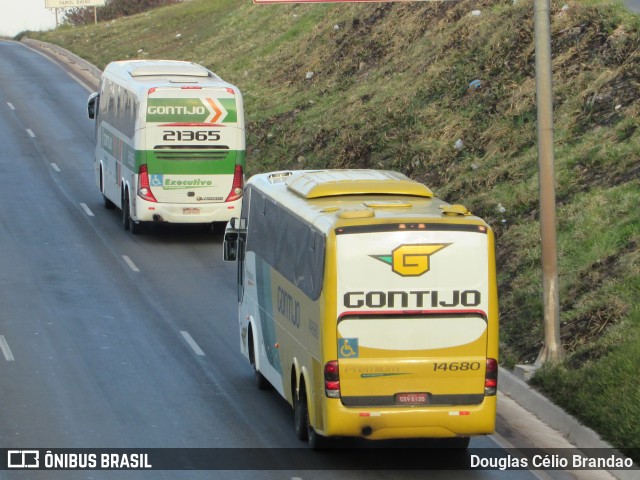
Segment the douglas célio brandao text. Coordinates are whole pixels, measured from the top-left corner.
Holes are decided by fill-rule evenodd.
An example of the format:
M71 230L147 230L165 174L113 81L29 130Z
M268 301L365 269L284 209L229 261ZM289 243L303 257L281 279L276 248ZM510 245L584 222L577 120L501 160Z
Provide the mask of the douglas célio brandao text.
M591 470L614 469L624 470L636 468L632 460L613 453L604 454L600 456L578 454L573 449L572 453L552 454L519 452L520 456L512 455L491 457L474 454L470 454L470 468L475 469L502 470L531 469L556 469L569 470L576 469Z

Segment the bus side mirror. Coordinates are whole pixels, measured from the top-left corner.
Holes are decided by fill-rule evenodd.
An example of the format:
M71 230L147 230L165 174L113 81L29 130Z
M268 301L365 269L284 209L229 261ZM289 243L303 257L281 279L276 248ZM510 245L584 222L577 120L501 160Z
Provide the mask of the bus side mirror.
M95 119L99 100L99 93L97 92L93 92L89 97L87 103L88 115L89 119Z
M242 218L233 217L228 223L225 230L223 245L223 257L224 261L236 261L238 257L239 239L242 235L243 239L246 235L246 219Z

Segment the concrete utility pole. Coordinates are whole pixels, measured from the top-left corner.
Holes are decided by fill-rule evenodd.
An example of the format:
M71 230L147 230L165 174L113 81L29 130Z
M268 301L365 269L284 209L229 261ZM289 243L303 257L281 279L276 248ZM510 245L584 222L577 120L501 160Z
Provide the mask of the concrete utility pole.
M554 160L553 108L550 11L550 0L534 0L534 24L537 112L539 175L540 221L542 248L543 292L545 336L544 346L536 362L537 367L548 361L559 361L563 356L564 352L561 344L559 314L559 293L557 261L556 210Z

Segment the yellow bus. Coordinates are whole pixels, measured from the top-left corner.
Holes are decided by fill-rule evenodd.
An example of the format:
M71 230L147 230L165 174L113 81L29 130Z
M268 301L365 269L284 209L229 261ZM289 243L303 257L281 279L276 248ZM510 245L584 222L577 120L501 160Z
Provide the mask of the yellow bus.
M233 218L225 228L224 259L237 262L240 342L241 351L253 367L259 388L271 385L293 406L296 434L315 448L325 445L329 437L357 437L369 439L439 438L456 447L467 448L470 436L491 434L495 427L498 348L498 310L493 229L461 205L450 205L435 197L429 188L397 172L374 170L276 171L251 177L245 188L240 218Z

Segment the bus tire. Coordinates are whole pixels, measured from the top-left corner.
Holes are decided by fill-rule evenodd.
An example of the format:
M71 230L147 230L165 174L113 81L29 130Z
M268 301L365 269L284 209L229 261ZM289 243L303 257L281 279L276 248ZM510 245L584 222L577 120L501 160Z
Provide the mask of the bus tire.
M315 450L327 448L329 439L317 433L311 425L310 420L308 407L307 394L304 382L302 380L298 393L294 408L296 435L302 441L308 441L309 447Z
M128 193L125 191L122 202L122 225L125 230L129 230L130 224L130 210Z
M295 397L294 404L294 417L296 436L303 442L308 440L309 426L309 418L306 394L304 383L299 387L297 395L294 390Z

